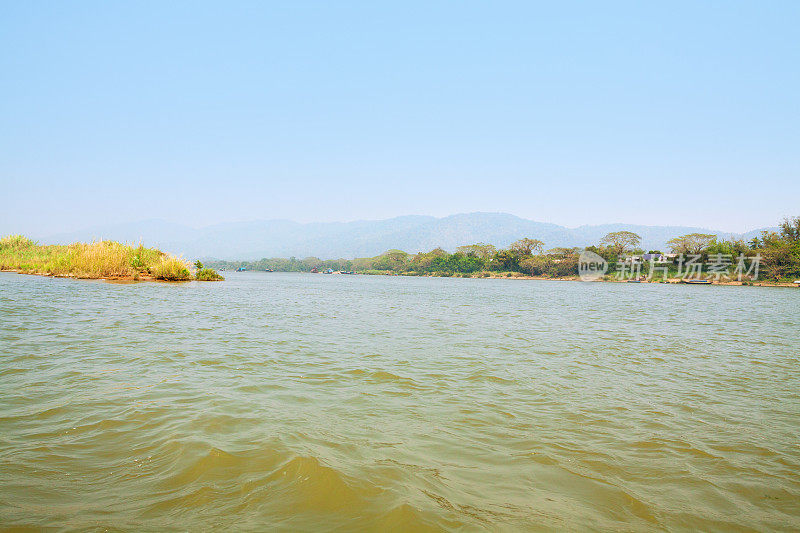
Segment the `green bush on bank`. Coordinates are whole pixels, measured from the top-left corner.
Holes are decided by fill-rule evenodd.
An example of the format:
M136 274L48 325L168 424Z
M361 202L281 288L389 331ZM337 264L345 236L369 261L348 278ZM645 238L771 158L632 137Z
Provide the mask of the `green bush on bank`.
M224 277L217 273L214 269L208 268L203 268L195 271L195 279L199 281L220 281L224 280Z

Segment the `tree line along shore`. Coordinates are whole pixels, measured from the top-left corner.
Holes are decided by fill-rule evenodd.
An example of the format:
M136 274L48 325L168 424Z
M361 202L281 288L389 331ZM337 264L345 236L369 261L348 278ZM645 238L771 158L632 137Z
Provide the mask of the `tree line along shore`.
M585 251L593 252L607 262L607 273L599 279L606 281L618 281L620 272L635 268L637 279L657 281L676 281L685 271L687 258L706 265L722 258L732 262L729 276L719 275L719 269L714 273L701 269L697 274L700 279L712 279L721 283L762 284L790 284L800 278L800 216L782 221L778 232L765 232L750 241L718 239L714 234L693 233L676 237L667 242L668 250L643 250L639 235L624 230L607 234L598 244L584 248L559 248L545 249L545 243L535 238L523 238L502 249L483 243L461 246L452 254L438 247L431 251L412 254L401 250L389 250L377 256L368 258L323 260L315 257L299 258L266 258L254 261L209 261L217 269L289 272L315 272L338 271L385 275L532 278L555 279L577 279L580 254ZM734 273L737 258L758 262L758 273L751 269L741 277ZM657 276L652 270L656 264L652 257L658 257Z
M633 232L620 231L607 234L598 244L584 248L554 248L545 250L545 243L535 238L522 238L502 250L490 244L478 243L459 247L452 254L440 248L414 254L399 250L391 250L371 258L322 260L317 258L266 258L255 261L209 261L207 267L198 261L191 265L183 259L156 249L110 241L61 245L41 245L21 235L12 235L0 239L0 270L31 274L90 279L184 281L214 281L224 279L214 269L296 272L338 271L390 275L498 278L577 279L581 253L591 252L605 261L607 265L602 281L626 280L618 274L635 271L636 280L675 281L685 273L685 258L690 257L697 263L707 264L726 256L732 271L737 258L758 262L758 272L750 270L739 276L699 269L697 277L724 283L759 284L791 284L800 278L800 216L782 221L778 232L766 232L748 242L737 240L722 240L711 234L694 233L673 238L667 244L669 251L641 249L641 238Z
M182 258L140 245L135 246L112 241L102 241L90 243L75 243L67 245L41 245L21 235L12 235L0 239L0 271L9 271L21 273L87 279L97 279L143 281L217 281L225 279L212 268L205 268L198 260L193 267Z

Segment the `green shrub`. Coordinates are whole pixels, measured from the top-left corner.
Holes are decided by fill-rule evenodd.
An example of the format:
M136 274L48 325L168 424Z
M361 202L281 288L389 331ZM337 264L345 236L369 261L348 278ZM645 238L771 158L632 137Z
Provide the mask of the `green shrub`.
M215 269L208 268L202 268L197 270L195 274L195 279L199 281L220 281L225 279L214 270Z

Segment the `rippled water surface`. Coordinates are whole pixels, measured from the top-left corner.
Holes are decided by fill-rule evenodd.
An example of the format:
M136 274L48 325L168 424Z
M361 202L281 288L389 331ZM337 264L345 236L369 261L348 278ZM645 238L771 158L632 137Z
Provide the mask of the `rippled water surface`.
M225 283L123 284L0 274L0 524L7 526L181 530L515 530L612 529L637 530L788 530L800 527L800 290L768 288L249 273L229 273Z

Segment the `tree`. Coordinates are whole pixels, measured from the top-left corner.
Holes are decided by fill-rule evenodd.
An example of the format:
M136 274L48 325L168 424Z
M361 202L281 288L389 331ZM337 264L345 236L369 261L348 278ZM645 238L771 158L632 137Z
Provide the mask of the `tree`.
M761 233L761 247L759 251L762 267L767 276L776 281L783 279L792 279L800 276L800 216L792 219L785 219L780 226L780 233L765 231Z
M641 241L641 237L635 233L627 231L610 232L601 240L601 244L608 246L613 249L617 255L621 255L639 245Z
M541 253L543 249L544 243L539 240L527 238L523 238L511 244L509 248L513 252L524 256L533 255L534 252Z
M800 241L800 217L794 217L792 218L786 218L780 225L780 233L782 238L789 242L796 242Z
M557 247L549 250L547 252L548 255L562 257L566 257L579 254L580 249L576 248Z
M405 264L408 257L407 253L401 250L392 249L382 254L378 257L374 263L374 268L380 270L401 270Z
M670 239L667 243L673 253L679 253L699 255L716 241L716 235L710 234L693 233Z
M515 254L507 250L499 250L492 260L492 267L496 270L500 270L513 271L517 269L518 265L518 256Z
M547 256L539 255L525 258L521 261L519 266L521 271L532 276L538 276L545 275L552 266L553 260Z
M484 265L483 259L473 256L468 256L457 252L457 253L441 258L444 260L440 262L434 261L434 265L440 270L451 272L471 273L482 269Z
M595 253L600 256L608 262L614 264L618 260L619 256L612 247L606 246L596 246L592 245L585 248L584 250L589 251Z
M438 248L426 253L421 252L413 256L409 262L409 269L417 271L425 271L429 272L435 270L437 264L438 266L441 257L447 257L449 254L441 248Z
M496 252L496 248L494 245L482 243L478 243L474 244L461 246L456 249L456 252L467 256L476 257L483 260L489 260Z
M199 271L203 269L204 267L203 263L199 260L196 260L194 264L195 269Z
M800 270L800 246L792 246L792 244L781 238L765 239L766 243L764 247L760 252L762 265L762 270L766 273L767 277L775 281L788 277L793 274L797 274Z
M307 270L309 271L315 268L320 269L323 265L323 261L316 257L310 256L312 257L307 257L301 260L301 266L298 270Z
M731 239L731 240L714 241L707 247L705 251L709 256L717 254L730 255L736 257L745 254L749 251L749 246L742 240Z

